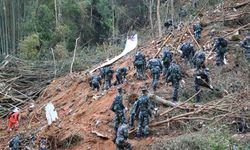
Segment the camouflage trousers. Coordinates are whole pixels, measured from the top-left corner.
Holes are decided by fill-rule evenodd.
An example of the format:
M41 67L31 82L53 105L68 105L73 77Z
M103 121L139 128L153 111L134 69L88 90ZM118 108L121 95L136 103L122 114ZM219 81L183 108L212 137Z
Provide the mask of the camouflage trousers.
M145 78L144 71L144 66L142 65L137 65L136 68L136 75L137 79L142 80Z
M168 64L164 64L163 72L163 76L166 76L167 75L168 69L170 65L170 63L166 63Z
M139 113L138 128L137 132L137 136L140 137L143 135L147 136L149 133L149 113L146 111L140 111Z
M216 56L216 65L219 66L224 65L224 53L217 53Z
M129 122L129 126L132 127L134 126L135 114L136 113L131 113L130 116Z
M195 85L194 87L195 89L196 94L200 89L200 86L198 82L198 79L195 77L194 81ZM200 94L199 92L196 96L196 102L200 102L200 98L201 100L200 95Z
M152 73L153 80L152 81L152 86L155 92L156 90L160 76L160 72L156 72L158 73Z
M132 147L130 143L127 142L129 141L126 141L122 138L117 137L116 142L116 144L117 150L132 150Z
M173 101L176 101L174 102L178 101L178 94L180 83L180 81L176 79L173 79L172 83L173 87Z
M114 125L115 132L117 132L118 129L120 124L123 124L126 120L124 111L123 110L121 111L116 112L115 118Z
M110 88L111 86L111 78L107 78L106 80L105 78L104 86L105 91L106 90Z

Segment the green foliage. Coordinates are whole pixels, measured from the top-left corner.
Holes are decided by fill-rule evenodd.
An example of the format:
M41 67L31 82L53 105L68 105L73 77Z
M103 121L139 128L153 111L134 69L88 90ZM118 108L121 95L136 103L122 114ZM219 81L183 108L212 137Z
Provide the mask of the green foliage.
M29 59L33 60L37 57L38 51L38 49L40 45L39 38L38 34L33 33L33 34L30 35L24 38L25 39L20 42L20 56L24 59Z
M53 10L52 10L46 5L40 5L38 8L36 15L36 29L39 34L41 40L45 42L48 41L50 41L52 38L53 28L55 23L54 20L54 15Z
M54 51L55 59L57 60L64 59L68 57L68 51L67 50L63 44L64 43L58 43L55 47Z
M184 150L182 149L189 150L225 150L232 149L232 147L237 145L240 149L243 149L243 147L247 147L247 145L244 146L240 143L234 140L229 133L227 128L226 126L222 126L219 128L212 128L208 127L206 128L202 131L196 133L190 134L182 135L172 140L164 140L164 139L156 143L152 146L152 149L167 150Z

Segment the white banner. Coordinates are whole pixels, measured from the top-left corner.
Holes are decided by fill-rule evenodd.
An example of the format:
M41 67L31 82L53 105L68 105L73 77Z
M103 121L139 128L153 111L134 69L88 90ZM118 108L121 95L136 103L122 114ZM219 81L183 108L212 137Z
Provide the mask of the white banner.
M131 51L135 49L138 43L138 41L137 34L134 35L129 37L128 36L126 43L125 48L122 53L108 61L102 64L89 72L92 73L96 70L105 66L113 64L115 62L127 54Z

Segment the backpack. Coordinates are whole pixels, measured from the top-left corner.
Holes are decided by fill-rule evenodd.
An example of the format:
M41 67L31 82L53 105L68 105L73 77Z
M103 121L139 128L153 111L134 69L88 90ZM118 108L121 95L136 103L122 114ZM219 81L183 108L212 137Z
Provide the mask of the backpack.
M120 102L122 98L121 96L116 96L114 102L113 101L113 106L112 111L115 112L122 109L121 106L121 102Z
M179 81L181 79L181 75L182 75L180 67L176 64L172 64L171 69L170 67L171 75L172 76L173 76L177 78Z
M141 96L140 98L139 96L138 107L139 105L139 110L147 110L148 109L149 101L147 96Z

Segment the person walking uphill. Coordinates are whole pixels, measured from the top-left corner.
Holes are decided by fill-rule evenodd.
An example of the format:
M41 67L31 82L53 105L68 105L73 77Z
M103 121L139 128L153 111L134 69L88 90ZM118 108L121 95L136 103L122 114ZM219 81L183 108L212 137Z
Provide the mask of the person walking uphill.
M194 47L192 43L190 42L186 42L181 45L180 49L182 52L182 56L180 56L186 60L184 61L191 63L191 61L195 53Z
M198 42L201 38L201 33L203 29L202 28L201 24L199 23L197 23L193 25L193 29L195 38Z
M160 60L155 58L149 60L147 68L148 68L150 69L153 80L152 81L153 90L156 91L157 86L158 84L158 80L159 80L162 69L162 65Z
M163 75L165 76L167 73L169 67L172 61L172 54L167 47L163 47L162 50L163 50L163 54L162 58L163 66L164 67L163 70Z
M8 131L12 131L13 129L17 129L19 125L20 115L20 109L18 108L14 108L12 112L8 115Z
M178 64L177 65L175 61L173 61L170 66L166 77L167 81L168 82L172 82L172 85L174 89L173 92L173 101L176 102L178 101L178 92L180 84L180 82L182 78L182 72L180 66Z
M136 69L136 78L139 80L144 80L145 78L146 61L144 54L140 53L142 52L137 52L135 56L134 62L134 66Z
M116 134L118 129L118 128L120 124L124 123L126 121L125 114L125 108L123 104L123 89L120 87L118 87L118 96L117 94L111 106L111 110L115 113L115 118L114 122L115 120L114 127Z
M197 51L194 56L192 62L193 60L193 64L196 69L199 69L203 67L204 69L205 66L206 56L204 51Z
M114 71L111 66L105 66L102 70L102 74L104 75L102 75L104 78L104 89L107 90L112 86L111 83L111 81L113 77Z
M138 124L137 137L141 138L139 137L143 136L148 136L149 134L149 117L151 116L150 107L150 101L149 97L147 93L148 93L147 89L145 87L143 88L142 89L142 94L138 99L137 108L138 106L138 115L139 117Z
M219 37L215 39L214 49L212 49L216 51L216 64L217 66L221 66L224 65L224 60L225 54L228 50L229 49L227 47L228 43L224 38L220 37Z

